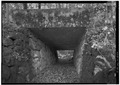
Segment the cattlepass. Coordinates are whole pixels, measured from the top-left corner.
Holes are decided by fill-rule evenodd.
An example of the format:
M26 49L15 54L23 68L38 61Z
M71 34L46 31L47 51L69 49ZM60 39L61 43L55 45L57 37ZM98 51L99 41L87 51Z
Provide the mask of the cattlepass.
M102 3L98 2L84 3L83 4L81 0L79 3L68 3L70 2L58 3L60 2L52 3L41 2L33 3L29 2L23 3L15 2L17 3L8 3L7 1L2 3L2 52L1 65L2 69L1 76L2 76L1 80L2 84L25 84L56 84L88 84L119 84L118 77L119 72L118 67L118 60L116 47L120 47L116 44L117 39L116 32L118 31L117 26L117 14L118 2L113 2L111 1Z

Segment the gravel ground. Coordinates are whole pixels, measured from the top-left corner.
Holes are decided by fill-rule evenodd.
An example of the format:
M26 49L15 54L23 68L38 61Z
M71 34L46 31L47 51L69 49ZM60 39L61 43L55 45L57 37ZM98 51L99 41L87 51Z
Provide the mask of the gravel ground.
M43 69L38 76L34 79L35 81L33 82L42 83L79 83L79 76L78 76L76 71L75 66L72 65L68 63L69 64L63 64L63 65L58 63L57 64L47 68Z

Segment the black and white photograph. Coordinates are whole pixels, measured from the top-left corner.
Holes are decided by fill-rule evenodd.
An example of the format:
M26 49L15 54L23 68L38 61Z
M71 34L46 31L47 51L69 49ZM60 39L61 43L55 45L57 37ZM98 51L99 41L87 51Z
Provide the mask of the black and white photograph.
M2 0L1 3L1 84L9 85L18 84L20 85L39 84L43 85L48 84L73 84L71 85L78 84L119 84L119 1L6 1Z

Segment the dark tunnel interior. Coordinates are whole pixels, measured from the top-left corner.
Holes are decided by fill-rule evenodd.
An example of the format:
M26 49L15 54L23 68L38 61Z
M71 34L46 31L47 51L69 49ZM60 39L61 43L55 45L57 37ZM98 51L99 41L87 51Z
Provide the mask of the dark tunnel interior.
M81 27L73 27L69 28L65 27L64 28L62 27L60 28L45 28L41 29L37 28L30 28L30 30L34 35L36 38L40 39L43 43L49 47L52 52L56 57L57 59L57 64L59 59L58 58L57 50L73 50L77 49L78 45L80 45L80 41L81 42L84 35L86 31L86 28L84 27L79 28ZM73 60L74 61L72 57L71 60L71 61L63 60L59 63L65 63L63 64L70 63L74 63ZM75 53L74 51L73 55Z
M33 34L39 39L44 42L44 43L50 47L54 48L56 50L73 50L79 45L83 35L84 35L86 30L85 29L87 28L83 27L79 28L75 27L74 28L70 28L64 27L66 28L45 28L44 30L44 27L41 31L39 28L36 28L30 29Z

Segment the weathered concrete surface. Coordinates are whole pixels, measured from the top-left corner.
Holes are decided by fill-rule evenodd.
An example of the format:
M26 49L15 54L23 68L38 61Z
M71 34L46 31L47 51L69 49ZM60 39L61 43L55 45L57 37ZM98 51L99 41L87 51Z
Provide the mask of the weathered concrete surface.
M80 78L81 75L83 63L83 51L85 42L84 37L84 35L81 39L81 43L80 41L79 44L75 50L74 55L74 64L76 68L77 72Z
M40 30L40 27L52 27L50 28L55 27L84 27L88 25L89 24L90 10L91 9L84 8L82 9L76 9L78 10L74 9L59 10L55 10L53 11L52 9L46 10L48 11L38 9L36 10L30 10L32 9L24 10L25 9L19 10L12 10L11 13L11 17L12 19L18 26L28 28L39 28Z
M78 49L77 47L74 54L74 63L78 74L80 78L80 83L94 83L92 81L93 77L92 72L94 69L92 68L94 68L93 64L94 60L92 56L88 55L86 55L87 51L86 52L87 49L85 47L87 43L85 43L85 39L84 36L82 42L78 45Z

